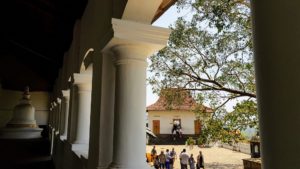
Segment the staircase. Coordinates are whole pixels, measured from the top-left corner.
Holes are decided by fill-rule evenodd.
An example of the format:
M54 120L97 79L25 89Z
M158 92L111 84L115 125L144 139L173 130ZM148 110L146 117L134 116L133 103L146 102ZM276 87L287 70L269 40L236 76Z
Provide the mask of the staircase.
M155 135L158 137L154 138L150 138L149 143L149 145L185 145L186 140L190 137L194 138L192 139L197 139L198 137L198 135L182 135L182 138L176 137L176 139L175 140L171 134L161 134L159 135Z

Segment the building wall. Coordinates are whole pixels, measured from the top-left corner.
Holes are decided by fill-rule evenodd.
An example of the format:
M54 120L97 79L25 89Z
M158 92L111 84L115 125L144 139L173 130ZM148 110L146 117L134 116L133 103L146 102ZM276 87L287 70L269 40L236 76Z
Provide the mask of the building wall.
M173 119L181 119L181 122L183 134L195 134L194 124L194 120L196 120L195 113L191 111L149 111L148 113L149 127L152 131L153 129L153 120L160 120L160 134L171 134Z
M6 90L0 89L0 127L1 127L5 126L10 119L11 119L14 107L18 103L22 96L22 92L18 91ZM35 118L37 122L38 125L47 125L48 121L49 107L49 93L47 92L31 92L30 91L32 104L35 108Z

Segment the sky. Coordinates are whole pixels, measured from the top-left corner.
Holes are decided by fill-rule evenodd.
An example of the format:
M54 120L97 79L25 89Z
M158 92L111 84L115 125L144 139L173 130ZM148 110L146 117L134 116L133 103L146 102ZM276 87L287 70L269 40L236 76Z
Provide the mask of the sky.
M161 27L167 28L177 20L177 18L181 16L186 14L186 12L177 13L177 9L175 5L173 5L156 21L151 25ZM155 103L158 98L158 96L157 95L153 93L151 85L147 84L147 94L146 105L148 106L154 103ZM147 72L147 77L149 76L150 72Z

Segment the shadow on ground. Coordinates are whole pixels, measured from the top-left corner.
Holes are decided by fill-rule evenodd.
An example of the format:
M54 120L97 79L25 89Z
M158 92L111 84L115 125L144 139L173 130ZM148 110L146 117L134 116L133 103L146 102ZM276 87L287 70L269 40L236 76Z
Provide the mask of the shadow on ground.
M239 164L231 164L217 163L213 162L215 163L206 163L205 166L206 169L243 169L243 166Z

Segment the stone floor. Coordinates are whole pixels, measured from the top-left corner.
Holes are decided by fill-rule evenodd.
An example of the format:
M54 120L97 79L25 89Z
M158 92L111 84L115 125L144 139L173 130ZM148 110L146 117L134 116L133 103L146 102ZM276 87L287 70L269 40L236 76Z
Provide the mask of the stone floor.
M205 148L200 148L196 146L194 146L191 150L189 147L182 145L156 145L157 152L160 153L161 149L165 152L166 149L170 149L174 147L178 157L178 155L182 150L184 148L187 150L188 154L193 154L195 158L199 153L201 150L204 156L205 165L205 169L243 169L243 164L242 159L246 158L250 158L250 155L245 154L243 153L237 152L222 148L217 147ZM174 169L180 169L179 159L176 159ZM147 154L148 153L150 153L153 146L151 145L150 147L150 145L146 147Z
M54 168L50 154L50 145L49 140L40 138L42 139L38 139L10 140L0 139L0 159L1 169L54 169Z

